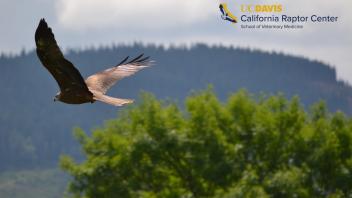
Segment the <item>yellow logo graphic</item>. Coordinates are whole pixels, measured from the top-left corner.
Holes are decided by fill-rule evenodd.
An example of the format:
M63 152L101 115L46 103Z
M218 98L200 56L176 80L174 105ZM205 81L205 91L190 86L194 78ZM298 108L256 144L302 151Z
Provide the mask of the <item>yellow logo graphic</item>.
M226 3L221 3L219 7L221 12L221 17L224 21L225 20L229 21L233 23L237 23L238 21L237 17L236 17L229 11Z

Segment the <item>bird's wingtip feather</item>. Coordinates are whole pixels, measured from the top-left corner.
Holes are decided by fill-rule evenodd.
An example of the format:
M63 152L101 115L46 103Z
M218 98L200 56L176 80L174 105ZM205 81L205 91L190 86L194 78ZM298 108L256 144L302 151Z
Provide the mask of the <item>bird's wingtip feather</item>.
M116 67L121 65L130 64L139 66L143 66L147 67L153 65L153 63L156 61L150 60L149 61L150 57L151 56L144 57L143 58L144 54L144 53L141 54L135 58L129 61L128 60L129 56L122 60Z

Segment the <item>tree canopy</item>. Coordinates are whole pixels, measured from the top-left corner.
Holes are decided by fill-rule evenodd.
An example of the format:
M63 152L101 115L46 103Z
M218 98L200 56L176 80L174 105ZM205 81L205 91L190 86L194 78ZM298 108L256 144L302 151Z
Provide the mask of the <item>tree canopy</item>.
M60 166L73 177L68 189L74 197L100 197L105 198L116 197L274 197L352 197L352 120L341 112L329 113L322 101L305 110L296 96L289 100L280 94L272 96L253 95L243 90L229 96L226 102L220 102L212 89L194 93L186 99L182 108L174 102L158 100L150 94L144 94L139 103L125 110L114 120L108 121L104 127L94 130L90 137L80 129L75 129L75 136L79 141L86 159L81 162L75 162L70 156L62 156Z

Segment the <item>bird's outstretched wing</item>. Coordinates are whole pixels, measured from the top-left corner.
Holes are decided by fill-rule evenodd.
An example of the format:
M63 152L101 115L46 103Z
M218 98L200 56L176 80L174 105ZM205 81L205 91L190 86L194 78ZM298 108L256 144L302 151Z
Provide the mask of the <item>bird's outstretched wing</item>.
M51 29L47 24L44 19L41 19L36 31L35 34L36 49L38 57L47 70L50 72L57 82L62 92L67 91L71 91L77 89L83 90L89 92L88 88L83 78L79 72L70 61L66 60L63 55L58 45L57 44Z
M227 15L226 14L224 10L224 8L222 4L221 5L220 3L219 8L223 16Z
M125 77L130 76L142 69L147 67L151 65L152 63L153 62L149 60L149 57L143 57L143 54L140 55L127 63L129 57L127 57L120 63L116 66L90 76L85 81L90 90L104 94L106 93L108 89L112 86L119 80Z

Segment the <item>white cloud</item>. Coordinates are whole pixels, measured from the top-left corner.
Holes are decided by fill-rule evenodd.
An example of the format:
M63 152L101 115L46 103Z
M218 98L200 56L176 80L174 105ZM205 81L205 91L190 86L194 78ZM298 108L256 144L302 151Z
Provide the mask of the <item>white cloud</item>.
M170 28L182 25L187 25L202 21L206 21L209 17L217 12L211 4L218 4L209 0L188 0L184 1L178 0L60 0L57 5L59 23L66 28L72 29L83 30L94 28L107 28L111 26L121 28L135 28L139 29L150 28Z

